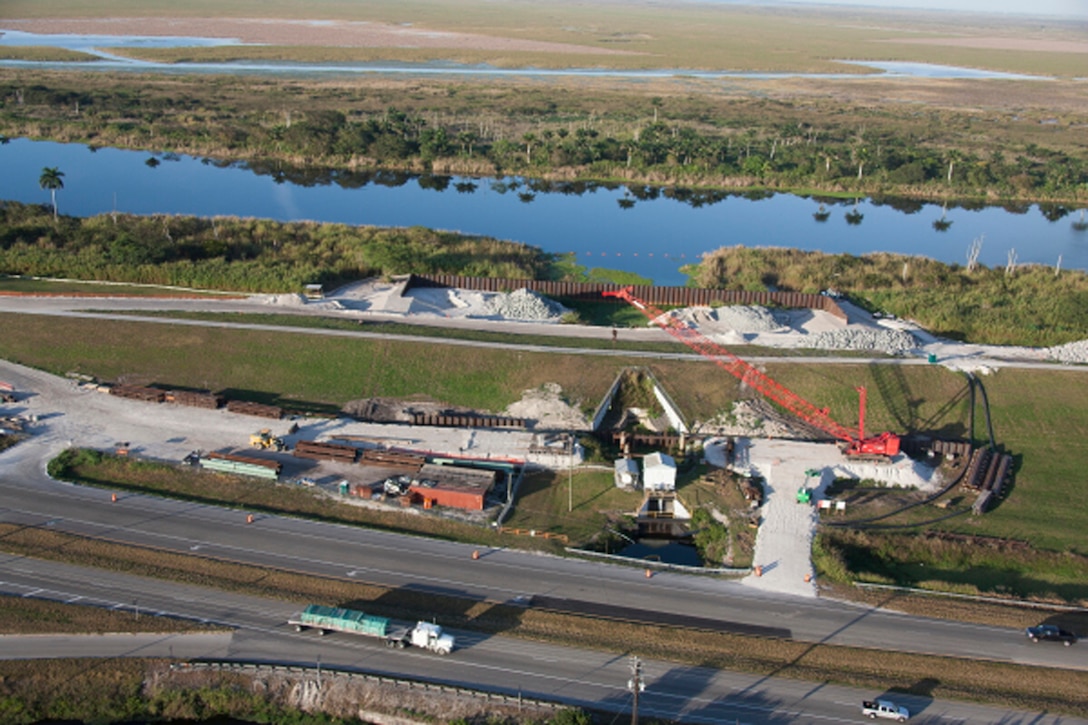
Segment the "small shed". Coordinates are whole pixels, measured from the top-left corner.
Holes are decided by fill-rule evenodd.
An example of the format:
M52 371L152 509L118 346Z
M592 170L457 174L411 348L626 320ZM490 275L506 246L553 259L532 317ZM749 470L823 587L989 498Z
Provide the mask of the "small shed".
M630 489L637 489L641 486L638 463L633 459L629 458L622 458L615 461L614 468L614 479L616 487Z
M324 290L322 284L307 284L304 288L304 295L307 299L314 300L319 300L324 298Z
M676 479L676 464L673 458L664 453L655 452L645 456L643 462L643 488L648 491L675 491Z
M469 510L483 510L486 497L495 484L498 476L497 471L447 465L425 464L421 468L409 487L409 493L413 501L422 502L425 507L434 505Z

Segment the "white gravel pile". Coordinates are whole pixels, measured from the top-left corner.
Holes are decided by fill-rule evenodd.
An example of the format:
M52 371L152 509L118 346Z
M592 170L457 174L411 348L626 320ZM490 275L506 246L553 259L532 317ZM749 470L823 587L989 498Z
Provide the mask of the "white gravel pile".
M918 347L918 341L912 334L903 330L860 328L843 328L845 329L823 331L809 336L805 343L805 347L826 350L866 350L883 352L889 354L902 354Z
M528 321L556 321L570 310L555 302L545 298L527 289L523 288L510 293L497 294L486 300L486 307L488 314L500 317L504 319Z
M747 333L769 332L779 329L783 326L768 309L760 306L737 306L721 307L713 310L711 314L722 324L727 326L738 332Z
M1046 358L1056 361L1067 363L1088 363L1088 340L1081 340L1046 349Z
M686 308L672 312L679 319L704 330L705 334L726 330L744 334L771 332L780 330L785 326L768 309L760 306L735 305L715 308L700 306Z

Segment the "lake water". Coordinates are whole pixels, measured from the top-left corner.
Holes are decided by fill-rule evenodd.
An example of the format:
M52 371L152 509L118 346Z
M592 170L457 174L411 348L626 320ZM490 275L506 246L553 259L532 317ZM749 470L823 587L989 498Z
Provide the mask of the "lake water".
M786 247L856 255L881 251L924 256L963 265L974 238L984 239L979 261L988 266L1004 266L1012 249L1021 263L1056 264L1060 256L1062 268L1088 269L1088 235L1079 210L1040 206L966 208L925 203L860 199L857 203L824 201L826 220L816 220L821 201L787 194L736 195L616 185L572 184L557 186L514 178L425 177L391 172L372 174L291 172L182 156L14 139L0 146L0 199L49 204L49 194L37 182L44 167L60 168L65 187L57 192L58 209L64 214L87 216L117 211L123 213L252 217L400 227L423 226L522 242L552 253L573 253L582 265L635 272L661 285L682 285L688 279L679 269L718 247L737 245ZM943 231L934 226L942 217L947 225Z
M484 65L469 65L445 62L425 63L271 63L255 62L205 63L199 62L165 63L128 58L110 52L109 48L165 48L231 46L246 45L237 39L178 36L135 36L113 35L39 34L4 29L0 19L0 46L22 47L33 46L62 48L98 56L95 62L0 61L0 67L35 67L87 71L139 70L166 73L223 73L293 75L352 75L365 74L493 76L511 76L544 78L577 76L637 80L680 77L716 80L723 79L769 79L802 77L843 80L871 77L867 74L840 73L758 72L720 70L712 71L681 69L620 70L603 68L544 69L538 68L500 68ZM1046 76L1036 76L928 63L840 60L844 64L865 67L888 77L1028 80L1053 80Z

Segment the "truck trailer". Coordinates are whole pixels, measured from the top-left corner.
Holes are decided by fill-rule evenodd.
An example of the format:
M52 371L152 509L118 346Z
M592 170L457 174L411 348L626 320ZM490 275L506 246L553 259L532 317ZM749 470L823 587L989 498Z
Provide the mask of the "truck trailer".
M320 636L332 632L342 632L384 639L387 647L402 649L409 646L427 650L442 655L450 654L454 647L454 637L443 632L441 626L434 623L419 621L414 624L397 623L387 618L367 614L362 611L311 604L287 621L300 632L310 629L315 629Z

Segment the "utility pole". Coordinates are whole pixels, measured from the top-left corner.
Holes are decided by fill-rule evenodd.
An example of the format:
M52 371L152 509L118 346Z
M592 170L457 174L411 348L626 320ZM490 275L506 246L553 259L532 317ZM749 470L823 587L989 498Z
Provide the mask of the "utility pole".
M572 512L573 508L573 467L574 443L575 439L573 433L570 433L567 441L568 455L568 512Z
M628 683L628 689L633 693L632 714L631 725L638 725L638 711L639 695L644 689L644 684L641 678L641 662L637 656L632 655L630 663L632 678Z

